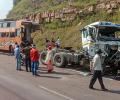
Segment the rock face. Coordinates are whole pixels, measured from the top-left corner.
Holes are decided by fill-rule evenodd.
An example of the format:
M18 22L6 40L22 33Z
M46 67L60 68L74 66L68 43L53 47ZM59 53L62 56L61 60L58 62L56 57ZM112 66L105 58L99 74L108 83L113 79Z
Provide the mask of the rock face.
M75 16L83 17L83 15L88 15L96 12L102 10L106 11L108 14L112 14L118 9L120 9L120 0L98 0L98 3L95 5L88 5L90 6L83 8L85 9L81 9L77 7L72 6L72 4L71 3L75 1L73 0L69 0L70 2L70 3L69 7L66 7L62 9L50 11L46 11L37 13L28 14L23 18L27 18L26 19L35 21L39 23L47 22L51 22L57 19L60 19L62 21L72 21L77 17ZM58 4L58 2L60 3L65 1L63 0L56 0Z

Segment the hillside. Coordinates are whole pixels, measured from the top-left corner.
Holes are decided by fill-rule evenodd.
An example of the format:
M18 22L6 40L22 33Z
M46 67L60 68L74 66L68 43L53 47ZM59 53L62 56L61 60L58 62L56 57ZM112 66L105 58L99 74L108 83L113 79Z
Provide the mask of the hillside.
M34 33L33 32L34 41L40 49L43 49L45 40L46 37L50 39L52 38L56 39L59 36L61 40L62 44L62 46L71 46L76 49L79 49L81 45L81 35L79 30L84 26L93 22L98 21L110 21L116 23L120 23L120 1L118 0L20 0L13 8L9 13L8 16L8 18L19 19L23 18L27 18L40 23L40 30L39 30Z

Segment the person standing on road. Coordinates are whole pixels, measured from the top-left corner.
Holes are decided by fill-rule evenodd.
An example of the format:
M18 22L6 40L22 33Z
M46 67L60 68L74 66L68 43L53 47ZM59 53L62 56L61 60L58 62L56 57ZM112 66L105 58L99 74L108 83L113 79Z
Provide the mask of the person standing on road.
M10 56L13 56L14 54L14 49L12 45L9 45L9 50Z
M32 62L31 66L32 64L32 73L33 75L37 75L38 64L39 60L39 54L38 50L37 50L35 45L33 43L32 48L30 51L31 64Z
M92 66L90 66L91 68L92 71L93 69L93 75L90 82L89 87L90 89L94 89L93 85L94 85L98 77L99 84L100 82L101 88L104 92L105 91L107 90L104 85L103 83L102 74L102 68L101 57L100 59L102 52L100 48L98 51L97 49L95 56L94 55Z
M26 70L28 73L28 67L30 72L31 72L31 65L30 52L31 49L29 43L27 43L25 49L24 47L23 52L25 55L25 60Z
M16 68L17 70L21 70L21 66L20 55L20 49L18 44L14 50L14 53L16 61Z
M53 47L49 46L47 52L45 63L46 63L48 70L48 72L52 72L53 70L52 57L53 53L52 48Z
M14 48L15 49L17 47L18 43L16 42L15 41Z

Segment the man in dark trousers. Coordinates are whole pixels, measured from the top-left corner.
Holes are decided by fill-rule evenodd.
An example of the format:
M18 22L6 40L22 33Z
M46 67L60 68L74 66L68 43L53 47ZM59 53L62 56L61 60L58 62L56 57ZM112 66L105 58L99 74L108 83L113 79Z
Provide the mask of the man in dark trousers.
M37 50L35 45L33 43L32 48L30 51L31 64L32 62L31 66L32 64L32 71L33 77L35 74L35 76L39 75L37 73L39 58L39 51Z
M107 90L104 85L103 83L102 74L102 67L101 58L100 57L102 53L101 49L97 49L99 50L96 50L96 53L93 59L92 65L91 68L93 71L93 75L91 80L89 86L90 89L94 89L93 85L94 85L97 79L98 79L99 82L101 86L101 88L103 91L107 91Z
M26 70L28 73L28 67L30 72L31 72L31 65L30 52L31 49L29 43L27 43L25 49L24 47L23 51L25 55L25 60Z

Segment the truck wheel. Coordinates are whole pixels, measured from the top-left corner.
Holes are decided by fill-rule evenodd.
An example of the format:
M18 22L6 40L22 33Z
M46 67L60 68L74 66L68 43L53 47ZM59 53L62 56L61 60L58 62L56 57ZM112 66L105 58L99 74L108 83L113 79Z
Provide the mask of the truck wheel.
M65 57L61 54L57 54L59 53L55 54L54 58L53 59L54 65L58 67L65 67L66 63Z
M40 57L40 59L41 63L45 65L45 61L47 53L46 51L42 51Z

